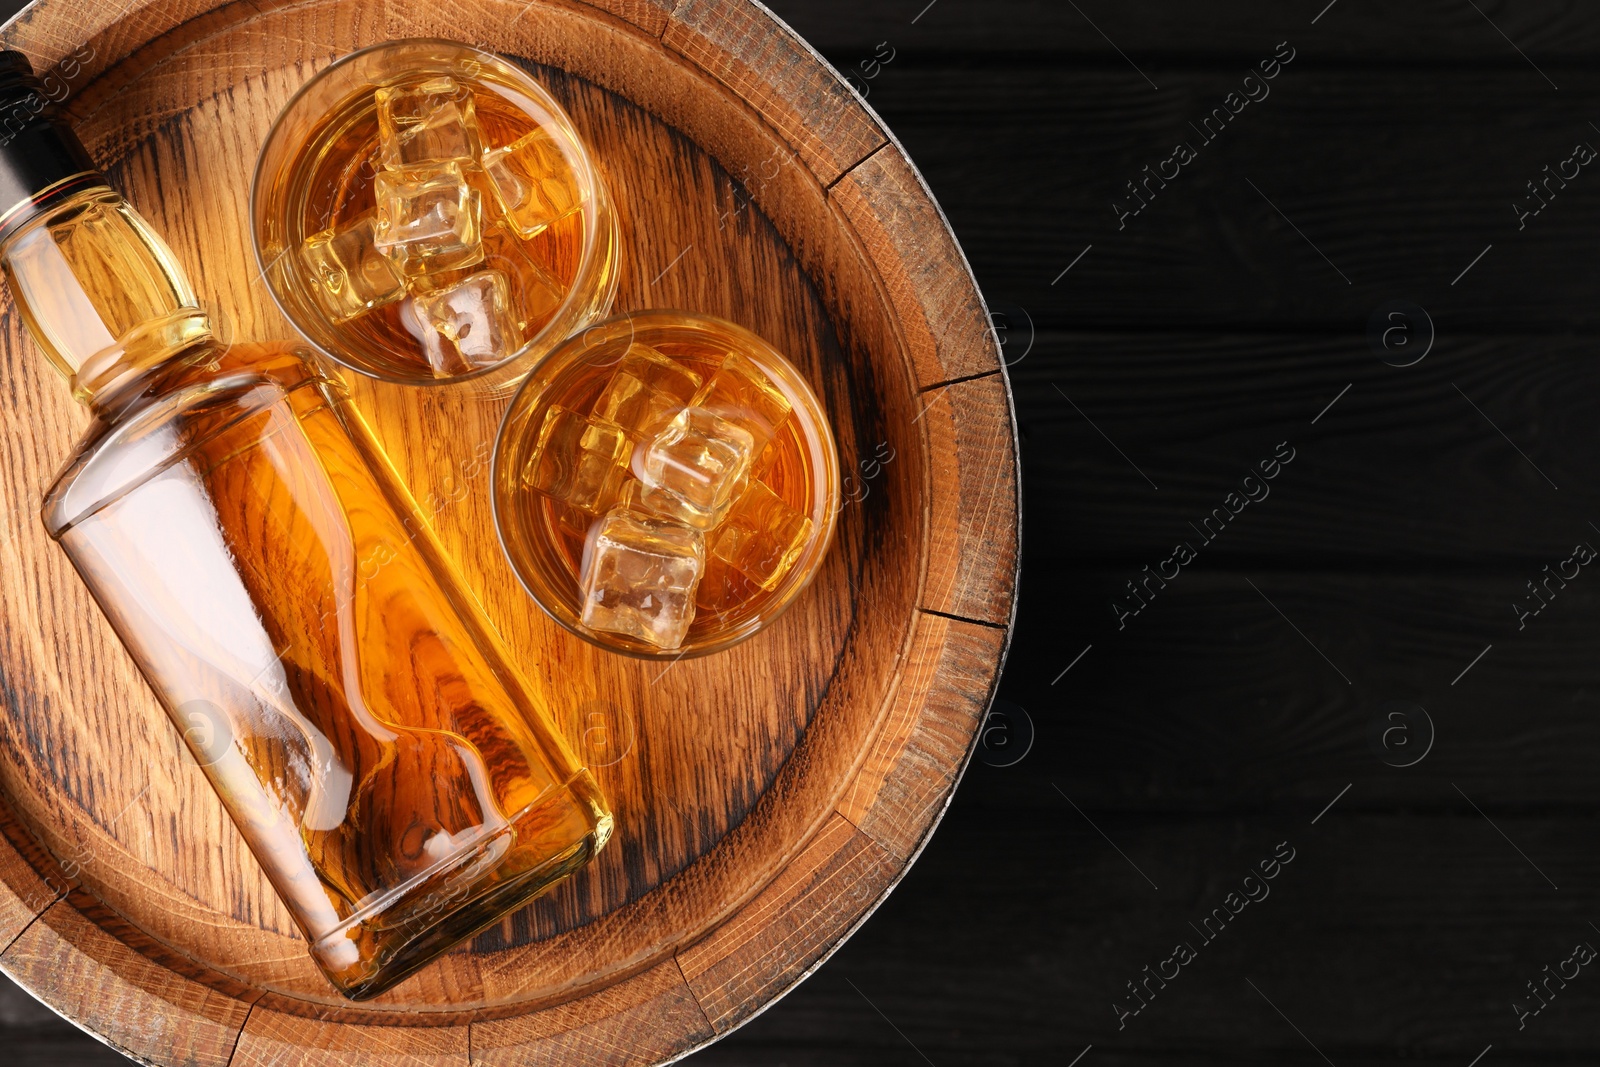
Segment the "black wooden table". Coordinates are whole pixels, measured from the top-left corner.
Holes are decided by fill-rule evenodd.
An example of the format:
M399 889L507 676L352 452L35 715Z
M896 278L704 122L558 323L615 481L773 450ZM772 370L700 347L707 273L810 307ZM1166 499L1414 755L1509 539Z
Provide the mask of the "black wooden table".
M691 1062L754 1065L958 1065L1592 1064L1600 1059L1600 910L1593 758L1600 757L1599 558L1600 365L1593 359L1600 266L1600 6L1550 0L1250 0L1205 4L1165 0L782 0L772 5L861 88L903 141L952 220L1004 333L1023 440L1026 520L1022 612L997 719L943 826L903 885L833 961L770 1012ZM8 1063L121 1062L15 994L0 999Z

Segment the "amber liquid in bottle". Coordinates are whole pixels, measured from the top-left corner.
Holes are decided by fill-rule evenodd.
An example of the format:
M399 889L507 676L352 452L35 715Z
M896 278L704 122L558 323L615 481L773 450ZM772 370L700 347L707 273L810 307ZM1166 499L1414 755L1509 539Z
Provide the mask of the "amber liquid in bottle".
M170 251L118 194L90 175L79 189L0 238L0 266L34 339L97 417L45 499L44 518L198 758L264 870L305 934L316 962L340 991L355 1000L377 995L460 940L582 865L605 844L612 819L593 780L564 747L341 388L292 346L220 344Z

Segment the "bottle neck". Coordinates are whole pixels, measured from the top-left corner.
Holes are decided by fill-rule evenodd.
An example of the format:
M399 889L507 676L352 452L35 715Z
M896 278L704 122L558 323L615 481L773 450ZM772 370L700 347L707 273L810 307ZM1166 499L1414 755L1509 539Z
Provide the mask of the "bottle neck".
M7 116L0 131L0 266L26 325L48 360L70 380L75 397L102 413L138 394L155 370L187 352L213 349L212 330L180 265L169 249L98 170L63 112L53 102L24 54L0 48L0 114Z
M0 267L24 321L43 354L69 380L75 397L100 412L121 404L160 368L184 354L208 348L214 341L211 325L174 254L120 194L98 179L40 208L37 197L26 206L34 216L8 232L0 228Z

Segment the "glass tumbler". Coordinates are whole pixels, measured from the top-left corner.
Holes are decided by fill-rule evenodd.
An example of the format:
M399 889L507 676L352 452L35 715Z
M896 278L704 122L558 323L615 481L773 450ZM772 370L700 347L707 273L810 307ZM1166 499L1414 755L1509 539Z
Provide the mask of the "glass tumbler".
M618 226L605 184L567 114L536 80L501 57L442 39L412 39L374 45L338 60L303 86L281 113L260 154L252 188L251 221L256 257L275 302L298 331L323 354L346 367L386 381L417 385L472 380L489 395L507 393L563 339L608 313L616 290Z
M726 320L685 311L655 310L614 317L564 342L523 384L504 416L495 451L491 489L497 530L516 574L541 608L566 629L604 648L647 659L698 656L727 648L766 627L797 599L818 571L832 539L840 502L840 471L835 443L821 404L795 365L758 336Z

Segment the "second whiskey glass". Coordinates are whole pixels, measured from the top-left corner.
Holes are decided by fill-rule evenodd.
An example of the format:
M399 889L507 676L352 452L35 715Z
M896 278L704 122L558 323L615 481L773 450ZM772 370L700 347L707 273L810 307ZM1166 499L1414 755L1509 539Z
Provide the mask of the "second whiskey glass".
M756 334L720 318L681 310L653 310L617 316L565 341L523 384L507 410L496 444L491 489L497 530L515 573L542 609L564 628L601 647L645 659L694 657L726 649L768 626L797 599L819 570L831 543L841 502L838 452L824 409L797 367Z

